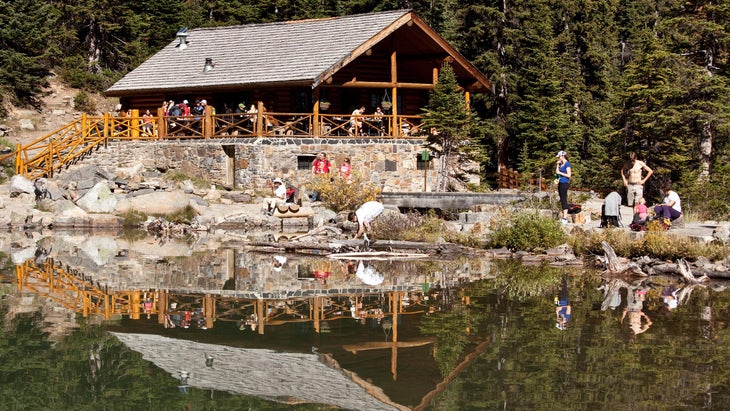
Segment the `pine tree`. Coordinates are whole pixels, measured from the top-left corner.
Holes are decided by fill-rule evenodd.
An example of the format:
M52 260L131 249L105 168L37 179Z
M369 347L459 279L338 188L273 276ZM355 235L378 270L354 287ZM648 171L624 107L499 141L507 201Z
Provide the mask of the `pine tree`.
M466 172L461 166L471 161L480 161L482 157L481 149L475 142L475 136L478 131L478 120L467 107L464 94L458 83L453 70L446 62L442 67L439 76L438 84L429 94L429 102L424 111L423 128L429 132L426 147L435 153L441 162L439 180L437 186L440 191L445 191L454 185L463 183Z
M52 60L54 51L51 40L53 27L58 16L54 9L41 0L10 0L0 2L0 69L0 90L3 96L0 103L7 101L14 104L32 106L38 108L40 103L38 97L48 83L47 77L50 73L49 67Z

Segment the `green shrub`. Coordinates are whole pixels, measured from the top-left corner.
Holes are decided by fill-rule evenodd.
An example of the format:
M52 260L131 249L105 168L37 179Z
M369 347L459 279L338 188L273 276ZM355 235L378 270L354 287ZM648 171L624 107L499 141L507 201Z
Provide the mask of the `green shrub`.
M81 90L74 98L74 104L76 109L85 113L89 114L93 114L97 112L96 104L90 96L89 94Z
M505 218L494 218L492 221L492 234L490 239L492 247L506 247L513 250L518 250L531 251L537 249L554 247L566 242L567 236L563 230L559 222L553 218L545 217L536 212L528 211L519 211L510 215Z

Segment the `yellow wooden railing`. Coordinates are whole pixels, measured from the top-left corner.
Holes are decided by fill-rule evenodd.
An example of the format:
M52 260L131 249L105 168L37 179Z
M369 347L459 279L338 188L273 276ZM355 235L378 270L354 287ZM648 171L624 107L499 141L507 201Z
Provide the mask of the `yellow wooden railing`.
M0 155L0 162L14 158L15 173L32 180L42 177L51 177L59 170L77 162L99 147L104 146L111 140L201 139L222 138L258 138L283 136L325 138L349 137L370 138L413 138L422 135L421 116L387 115L376 117L367 114L363 115L311 113L281 113L267 112L260 101L255 113L236 113L214 114L211 107L207 107L204 116L166 116L162 109L158 110L157 116L150 118L142 118L137 110L131 110L131 116L114 116L107 114L100 116L91 116L84 114L78 119L56 130L25 145L20 144L11 152Z
M339 294L270 300L238 298L212 294L172 293L166 290L109 290L74 268L63 265L51 257L40 263L30 260L16 266L16 278L19 291L32 292L85 317L96 316L109 320L117 316L126 316L132 319L150 318L155 317L159 324L170 325L170 316L192 313L208 328L212 328L215 321L241 322L242 317L246 319L246 325L254 325L260 334L264 334L264 327L297 322L314 322L316 331L319 332L319 322L347 318L363 319L372 318L379 319L396 314L417 314L425 311L420 307L413 306L407 311L402 304L404 291L389 291L384 294L392 304L387 305L391 310L383 309L381 303L383 293ZM355 308L353 313L350 309L350 304Z

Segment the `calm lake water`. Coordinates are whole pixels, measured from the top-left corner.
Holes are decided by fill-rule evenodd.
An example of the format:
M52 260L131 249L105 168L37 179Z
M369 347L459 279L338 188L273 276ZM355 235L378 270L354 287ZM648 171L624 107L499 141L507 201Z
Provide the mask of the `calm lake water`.
M677 278L605 279L594 269L524 266L510 261L462 260L443 261L331 259L323 256L261 253L244 247L245 235L161 241L138 233L114 236L65 233L50 236L0 234L0 260L2 267L0 353L0 409L67 409L314 410L337 409L370 410L507 410L602 409L619 410L730 409L729 292L721 281L687 288Z

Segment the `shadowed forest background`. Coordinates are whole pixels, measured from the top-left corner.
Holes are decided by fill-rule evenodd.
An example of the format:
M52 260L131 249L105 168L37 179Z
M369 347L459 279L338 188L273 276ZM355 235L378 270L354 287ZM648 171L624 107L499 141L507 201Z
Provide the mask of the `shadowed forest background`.
M479 144L483 152L485 173L509 166L528 176L552 177L556 151L567 150L573 167L573 186L604 192L621 189L620 169L628 151L635 151L656 173L647 183L648 203L661 200L658 188L663 181L671 181L682 197L685 210L698 219L729 219L730 171L728 164L728 98L730 94L728 79L730 4L723 1L571 0L454 1L272 0L250 1L226 0L85 0L0 0L0 89L2 93L0 117L5 117L9 106L39 108L48 77L55 75L70 85L94 93L102 91L174 39L180 27L194 28L315 18L411 8L492 80L493 93L473 96L472 109L482 120Z

